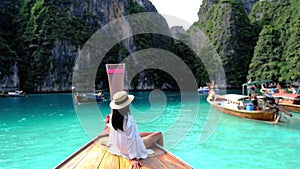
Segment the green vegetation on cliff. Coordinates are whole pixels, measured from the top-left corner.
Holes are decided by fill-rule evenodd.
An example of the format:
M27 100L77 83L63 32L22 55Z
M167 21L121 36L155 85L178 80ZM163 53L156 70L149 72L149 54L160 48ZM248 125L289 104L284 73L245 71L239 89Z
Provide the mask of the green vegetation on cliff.
M257 3L249 17L259 30L261 29L253 57L250 65L248 78L259 79L269 79L280 82L286 82L295 81L300 78L300 7L300 1L296 0L284 0L280 1L261 1Z
M74 9L78 4L74 3L70 0L63 0L47 1L41 0L37 1L27 0L22 3L18 19L22 29L19 29L19 33L20 37L19 46L22 46L22 49L18 50L18 55L22 57L22 65L20 65L20 71L19 75L21 79L21 87L28 90L38 90L39 86L44 85L47 75L52 73L60 63L59 60L64 60L62 64L69 67L73 67L74 58L68 58L68 56L55 56L52 52L56 41L62 41L66 46L71 45L76 47L72 50L76 51L76 48L81 48L86 40L97 30L97 25L92 25L88 24L89 21L94 19L99 16L91 14L84 15L82 16L70 15L68 10L72 4ZM58 76L55 80L57 84L61 80Z
M93 33L114 18L109 17L120 17L124 14L125 15L147 11L135 1L131 0L122 2L100 1L102 2L61 0L20 0L18 1L4 0L1 3L1 24L0 45L1 49L0 68L0 80L5 75L9 76L12 72L8 72L17 60L18 64L20 81L20 88L28 92L39 92L43 86L50 89L59 86L64 86L66 81L72 83L70 79L75 60L78 52ZM95 83L97 84L101 81L106 84L107 78L103 64L108 63L117 63L121 61L130 54L121 42L109 51L108 56L100 67ZM158 41L153 40L155 35L148 35L146 34L133 37L134 46L139 50L156 45L164 44L164 40ZM154 76L163 79L157 72ZM124 3L124 10L119 5ZM98 9L100 5L102 9Z
M225 71L227 83L230 86L238 86L242 83L246 81L246 77L248 72L248 67L250 63L254 49L255 43L255 32L252 31L253 27L250 22L245 12L245 8L240 0L218 0L211 1L206 0L202 5L198 14L199 16L199 20L194 26L191 30L196 30L196 28L203 30L206 35L210 40L219 54L222 60Z
M18 27L17 23L14 22L15 16L15 15L18 11L17 7L17 3L16 1L12 1L2 0L0 3L0 56L0 79L1 79L6 75L7 75L11 74L10 69L13 65L17 63L18 57L16 49L15 50L16 44L16 27Z
M110 17L117 17L124 15L142 12L146 12L146 9L140 6L133 0L126 1L123 11L110 11L115 10L117 1L100 1L107 6L103 9L91 9L92 1L84 1L61 0L1 0L0 7L0 79L13 73L11 69L14 65L18 65L21 89L28 91L39 91L43 87L65 86L64 82L71 83L72 70L77 53L92 34L102 26L109 21L108 13L118 15ZM256 3L251 13L247 16L241 0L203 0L199 13L199 21L193 25L189 32L201 29L210 40L221 58L226 75L228 86L238 87L249 78L256 80L269 79L280 82L288 82L298 80L300 75L300 0L283 0L279 1L273 0L260 1ZM199 85L204 85L209 79L204 65L187 46L181 42L161 35L145 34L132 37L133 48L130 52L124 41L115 45L108 53L102 64L109 63L118 63L128 56L133 52L149 48L159 48L167 50L180 57L190 68L194 74ZM147 70L146 74L151 74L155 80L155 87L160 87L165 81L176 87L174 80L168 75L156 70ZM106 82L104 66L100 65L96 82ZM132 82L138 84L139 77Z
M190 30L194 32L197 28L203 30L215 47L221 57L226 74L227 84L234 86L238 86L250 78L254 80L270 79L277 82L286 82L295 81L300 78L300 40L300 1L294 0L286 0L278 1L274 0L258 1L254 6L251 13L247 16L244 8L240 0L205 0L202 5L198 14L199 20Z
M70 0L57 0L53 1L37 0L22 0L18 1L4 0L1 3L1 29L0 36L1 56L0 61L1 73L0 78L11 73L8 71L13 64L15 60L18 61L19 74L20 80L20 87L27 91L39 91L39 88L47 83L46 77L50 75L55 76L53 71L57 71L58 66L65 67L65 73L70 74L74 65L74 56L62 55L57 56L53 50L55 45L59 46L70 47L64 51L75 52L83 46L86 41L100 26L98 22L102 16L101 13L87 13L83 14L76 12L71 13L70 9L77 10L82 4L74 2ZM57 76L53 83L59 84L61 81L61 77Z

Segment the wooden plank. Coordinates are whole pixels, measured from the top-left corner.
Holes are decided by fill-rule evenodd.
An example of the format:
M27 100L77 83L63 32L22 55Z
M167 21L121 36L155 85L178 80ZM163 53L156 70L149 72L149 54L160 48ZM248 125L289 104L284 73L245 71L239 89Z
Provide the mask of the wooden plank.
M53 168L57 169L64 168L70 169L68 168L74 168L84 157L87 153L88 152L93 148L95 142L99 141L99 139L107 138L108 134L107 134L103 132L93 140L89 142L82 147L74 153L67 158L65 160L55 167Z
M185 162L176 157L172 154L162 148L157 145L154 146L150 148L155 151L155 153L154 155L157 159L158 160L166 166L166 168L177 169L186 169L186 168L190 169L191 167L185 163ZM151 156L153 156L152 154Z
M142 165L143 163L142 169L168 169L168 168L165 164L164 166L164 162L161 162L157 157L162 154L166 153L165 151L154 145L150 147L154 152L154 153L149 155L146 159L142 160Z
M79 151L76 153L74 155L69 161L67 161L62 165L56 168L67 169L74 168L90 151L95 145L96 144L89 144L89 146L85 147L80 151Z
M165 165L164 162L160 161L157 157L158 156L154 156L150 157L146 158L148 159L142 160L142 165L143 163L142 169L169 169L168 166Z
M119 169L119 160L118 156L112 154L107 150L104 156L101 161L99 167L98 165L98 169L107 169L111 168L112 169Z
M148 157L150 157L157 156L166 152L167 151L165 151L157 146L155 145L151 146L150 149L151 149L155 152L154 153L149 155Z
M123 157L119 157L119 160L120 164L119 169L130 169L131 167L131 161Z
M167 166L169 167L167 168L178 169L188 169L192 168L187 165L182 161L177 158L174 157L174 156L167 153L163 154L159 155L161 156L156 157L161 161Z
M97 143L94 143L94 145L92 149L90 149L89 153L82 159L78 165L76 165L75 169L89 168L93 169L98 167L100 164L104 155L105 155L107 151L107 147L105 147Z

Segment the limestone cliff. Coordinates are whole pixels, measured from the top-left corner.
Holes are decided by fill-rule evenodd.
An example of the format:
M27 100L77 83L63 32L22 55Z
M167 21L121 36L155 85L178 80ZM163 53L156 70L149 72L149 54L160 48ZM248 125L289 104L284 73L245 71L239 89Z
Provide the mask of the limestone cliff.
M242 0L247 14L248 16L250 14L255 3L259 1L260 0Z
M186 32L185 31L183 27L181 26L174 26L170 28L171 34L172 36L178 38L179 39L182 34Z
M255 42L253 28L248 18L246 13L244 4L239 0L205 0L201 6L198 14L199 18L198 22L192 26L190 30L192 32L199 29L204 31L205 35L209 38L212 43L222 59L223 65L226 75L227 83L229 87L239 87L241 83L246 81L246 77L248 68L253 54ZM251 2L245 0L244 3L246 4Z
M17 40L16 45L23 49L16 49L17 58L12 63L9 70L14 70L0 73L2 87L19 88L32 92L51 92L55 91L59 92L66 91L70 91L72 86L72 75L74 63L81 49L90 36L107 23L117 18L134 13L143 12L157 12L155 8L150 1L146 0L77 0L73 1L69 0L51 0L47 1L41 0L34 1L30 0L25 0L14 6L14 10L18 12L16 18L19 28L17 32ZM132 38L128 38L119 43L119 47L127 50L129 54L134 52L136 47ZM116 61L120 62L123 58L123 54L119 52ZM5 0L0 4L5 7L11 2ZM162 20L162 26L168 28L166 21ZM148 73L142 73L143 78Z

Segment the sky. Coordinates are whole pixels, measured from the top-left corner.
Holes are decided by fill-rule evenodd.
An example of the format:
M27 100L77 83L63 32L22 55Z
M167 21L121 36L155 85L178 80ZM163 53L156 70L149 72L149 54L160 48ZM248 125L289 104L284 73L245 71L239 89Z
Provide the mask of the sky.
M186 29L195 22L199 20L197 14L202 3L202 0L150 0L152 3L156 8L158 12L164 16L166 15L175 17L177 17L172 19L172 17L166 17L168 23L170 27L173 26L178 25L182 26ZM183 22L178 22L179 20L180 18Z

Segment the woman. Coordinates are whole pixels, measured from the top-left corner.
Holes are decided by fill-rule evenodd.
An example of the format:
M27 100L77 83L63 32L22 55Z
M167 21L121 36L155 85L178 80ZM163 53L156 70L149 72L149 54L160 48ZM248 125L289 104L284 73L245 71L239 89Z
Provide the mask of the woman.
M163 147L163 141L161 132L156 132L152 133L148 132L143 133L139 133L137 125L134 119L130 114L129 105L133 101L134 97L133 95L128 95L126 91L121 91L114 94L113 99L110 104L111 109L113 110L109 126L110 126L109 137L107 144L109 148L110 153L130 159L131 161L132 168L139 169L141 165L141 160L145 158L150 154L154 152L150 149L146 149L156 142Z

